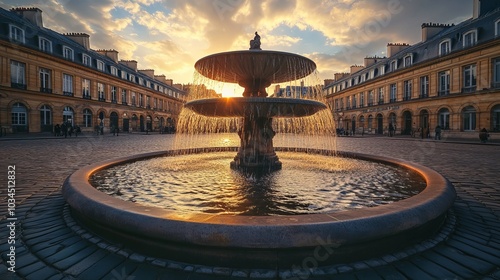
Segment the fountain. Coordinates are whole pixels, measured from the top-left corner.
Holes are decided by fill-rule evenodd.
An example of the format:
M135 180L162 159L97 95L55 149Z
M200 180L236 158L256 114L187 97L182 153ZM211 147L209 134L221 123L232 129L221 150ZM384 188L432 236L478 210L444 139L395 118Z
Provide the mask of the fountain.
M312 263L316 267L361 260L403 248L436 234L446 221L447 213L455 198L453 186L437 172L417 164L384 157L319 149L273 147L274 132L272 122L277 118L310 116L325 109L325 105L319 101L304 99L268 98L265 88L272 84L309 75L316 67L314 62L302 56L283 52L260 50L260 38L257 33L249 50L219 53L202 58L195 65L196 70L209 79L238 84L244 87L243 97L201 99L188 102L185 107L204 116L243 118L243 122L238 132L240 147L194 148L180 149L143 154L114 159L84 167L69 176L63 185L63 195L71 208L73 217L95 233L114 242L119 242L143 254L189 264L239 268L282 270L306 263ZM195 156L213 151L236 153L229 170L257 172L272 175L281 173L285 169L275 153L291 151L302 153L312 157L335 157L346 158L400 168L407 173L415 173L425 184L425 188L420 193L395 202L377 206L331 212L319 212L310 214L246 216L171 210L122 200L99 191L88 182L99 171L152 159L190 155ZM309 187L304 181L305 190Z
M267 98L266 88L272 84L286 82L306 77L316 69L316 65L312 60L295 54L273 51L265 51L260 49L260 39L256 31L256 39L252 40L250 51L238 51L219 53L205 57L197 61L195 65L196 70L204 76L212 80L229 83L236 83L244 88L243 97L237 98L223 98L201 99L189 102L184 106L201 115L212 117L243 117L243 124L238 132L241 142L238 153L232 163L230 168L253 172L261 172L279 170L282 166L274 150L273 143L274 131L272 127L273 118L288 117L298 118L312 115L327 108L325 104L314 100L290 98Z

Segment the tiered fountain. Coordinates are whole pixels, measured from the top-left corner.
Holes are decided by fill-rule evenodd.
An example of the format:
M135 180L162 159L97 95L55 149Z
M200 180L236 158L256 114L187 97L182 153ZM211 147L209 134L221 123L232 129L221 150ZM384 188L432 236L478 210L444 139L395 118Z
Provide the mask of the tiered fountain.
M247 171L270 171L282 169L282 165L274 151L273 140L275 133L272 126L273 118L288 117L298 118L312 115L327 108L325 104L314 100L290 98L267 98L266 88L272 84L286 82L303 78L311 74L316 69L316 65L312 60L295 54L272 51L265 51L260 49L260 38L256 33L256 38L251 41L250 51L237 51L220 53L208 56L199 60L195 65L196 70L204 76L212 80L229 83L236 83L244 88L243 97L237 98L223 98L201 99L189 102L185 106L199 114L210 117L243 117L242 126L238 132L241 142L238 153L231 163L231 168Z
M455 193L450 183L435 171L416 164L383 157L350 153L339 153L344 157L357 161L365 161L402 169L406 173L415 173L425 184L425 189L418 194L399 201L377 206L339 211L315 212L311 214L243 216L222 213L177 211L122 200L96 190L89 182L90 178L99 171L122 166L128 171L129 167L125 164L192 153L206 153L208 149L186 149L136 155L90 165L75 172L64 183L63 194L71 208L73 216L97 234L115 242L120 242L144 254L187 263L217 266L280 270L307 263L319 266L359 260L387 253L415 243L436 233L446 219L446 213L454 201ZM327 107L319 101L279 98L267 98L266 87L273 83L283 82L309 75L316 67L313 61L298 55L282 52L260 50L260 44L257 36L250 50L219 53L200 59L194 67L203 75L213 80L240 84L244 87L243 98L222 98L195 100L187 103L186 107L199 114L212 117L239 117L244 119L239 131L240 147L229 147L226 151L238 151L230 165L232 169L265 172L271 175L286 171L276 154L273 144L273 118L310 116ZM308 157L334 157L333 151L307 149ZM313 189L309 182L299 177L300 189ZM335 173L325 173L329 183L336 181ZM364 174L353 174L358 182L366 178ZM181 182L174 182L177 188L189 188ZM130 189L142 189L143 184L134 184ZM160 178L167 175L161 172L150 177ZM361 185L346 192L353 192L366 187ZM183 182L195 177L190 172ZM244 193L246 188L239 188L235 193ZM336 200L333 195L326 199ZM226 177L235 178L236 173ZM326 186L319 189L323 193ZM219 188L216 193L224 193Z

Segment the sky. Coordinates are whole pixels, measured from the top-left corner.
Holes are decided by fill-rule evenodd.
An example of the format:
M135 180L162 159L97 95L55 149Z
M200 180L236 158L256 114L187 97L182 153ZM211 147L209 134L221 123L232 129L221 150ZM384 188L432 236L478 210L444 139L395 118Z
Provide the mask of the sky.
M448 24L461 22L471 17L473 0L132 0L128 1L106 0L0 0L0 7L7 9L14 7L36 7L42 10L43 22L45 27L60 33L89 33L91 49L116 49L119 53L119 59L138 61L138 69L155 69L155 75L164 75L179 84L193 83L194 65L197 60L213 53L249 49L249 42L257 31L261 37L261 49L296 53L312 59L317 65L317 74L320 81L333 78L334 73L348 72L351 65L362 65L365 56L385 56L387 43L402 43L415 44L421 40L421 24L430 22Z

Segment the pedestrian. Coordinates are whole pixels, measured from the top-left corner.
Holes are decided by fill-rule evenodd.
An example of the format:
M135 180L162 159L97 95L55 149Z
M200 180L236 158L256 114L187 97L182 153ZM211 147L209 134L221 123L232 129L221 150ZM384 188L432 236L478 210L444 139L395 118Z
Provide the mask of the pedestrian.
M54 128L54 133L56 137L60 136L61 134L61 128L59 124L56 124Z
M394 136L394 130L395 130L393 125L391 122L389 125L389 136L392 137Z
M68 135L68 131L67 126L65 122L63 122L61 126L61 130L62 134L66 139Z
M77 124L75 127L75 137L77 137L80 132L81 134L81 130L79 126Z
M435 140L441 140L441 134L442 130L440 126L441 125L437 125L435 129Z
M74 129L71 123L68 123L67 126L69 136L72 137L72 135L74 131Z
M111 130L113 134L114 137L116 133L115 129L115 127L113 124L111 127Z
M486 143L488 141L489 135L488 130L486 128L482 128L479 133L479 136L480 140L482 143Z

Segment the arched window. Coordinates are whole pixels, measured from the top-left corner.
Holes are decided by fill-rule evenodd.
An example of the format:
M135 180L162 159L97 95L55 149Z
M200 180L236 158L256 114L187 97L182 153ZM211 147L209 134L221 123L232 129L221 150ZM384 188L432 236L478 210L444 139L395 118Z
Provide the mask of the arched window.
M11 115L12 125L15 126L26 126L27 124L27 109L24 104L20 103L15 103L12 108Z
M373 120L373 116L371 115L369 116L368 117L368 129L371 130L372 128Z
M446 129L446 130L450 129L450 113L448 109L444 108L442 109L440 109L438 113L438 119L439 125L442 129Z
M63 110L63 122L68 123L68 121L71 125L75 124L73 123L74 119L74 112L72 108L68 106L65 106Z
M500 105L497 105L493 107L491 114L493 115L491 117L492 123L491 131L499 132L500 130Z
M451 39L448 38L444 40L439 44L439 54L440 56L445 55L451 52Z
M473 29L475 30L471 30L463 34L463 46L464 48L473 46L476 44L477 40L477 30Z
M92 127L92 111L89 109L84 109L83 112L83 123L84 127Z
M474 107L473 106L469 106L465 108L464 108L462 112L463 124L463 130L466 131L474 131L476 128L476 111Z

